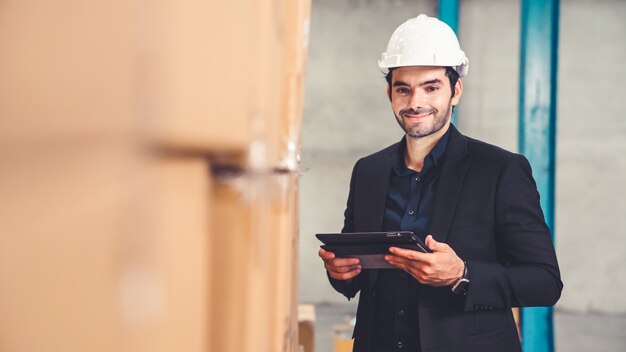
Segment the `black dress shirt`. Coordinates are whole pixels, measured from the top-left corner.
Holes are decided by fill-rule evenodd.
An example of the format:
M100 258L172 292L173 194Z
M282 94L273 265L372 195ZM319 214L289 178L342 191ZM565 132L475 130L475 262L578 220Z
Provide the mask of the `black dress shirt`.
M440 167L446 148L449 132L446 133L426 157L421 171L417 172L408 168L405 163L404 158L406 147L406 136L398 150L397 158L393 162L383 221L383 231L411 231L424 240L428 232L430 219L435 199L435 190ZM374 306L372 337L372 351L420 351L419 342L418 296L421 284L401 269L381 269L378 273L378 279L376 287L376 300Z

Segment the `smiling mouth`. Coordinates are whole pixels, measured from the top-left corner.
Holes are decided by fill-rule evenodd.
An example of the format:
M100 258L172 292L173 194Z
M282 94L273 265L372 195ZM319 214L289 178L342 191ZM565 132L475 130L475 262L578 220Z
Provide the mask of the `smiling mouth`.
M411 120L417 120L425 118L433 114L431 113L433 112L426 112L428 113L414 114L403 114L404 117Z

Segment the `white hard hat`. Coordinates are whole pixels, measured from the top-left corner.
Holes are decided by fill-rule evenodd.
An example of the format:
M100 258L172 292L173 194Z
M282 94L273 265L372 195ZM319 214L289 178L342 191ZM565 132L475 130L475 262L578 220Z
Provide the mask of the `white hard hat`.
M457 38L453 30L445 23L436 18L421 14L415 18L411 18L399 26L393 33L389 41L386 52L383 53L378 63L383 72L387 73L389 68L409 66L434 66L453 67L462 78L467 74L469 66L469 60L461 49Z

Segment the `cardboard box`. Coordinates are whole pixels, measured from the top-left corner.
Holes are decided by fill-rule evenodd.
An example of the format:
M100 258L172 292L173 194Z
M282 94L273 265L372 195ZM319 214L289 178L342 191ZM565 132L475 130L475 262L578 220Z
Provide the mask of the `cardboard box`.
M308 22L309 0L242 0L218 3L198 0L92 1L67 0L60 4L38 0L22 1L0 1L0 77L0 120L5 128L0 131L1 204L0 233L11 235L0 237L0 339L3 349L14 351L88 350L93 351L293 351L297 349L297 177L292 173L297 167ZM220 163L239 165L249 174L243 185L211 180L207 160Z
M299 345L302 346L304 352L315 352L315 306L311 304L300 304L298 307L298 337Z
M216 177L213 190L211 243L212 253L211 275L212 298L211 302L212 314L211 350L264 351L297 351L297 276L297 260L297 234L294 230L295 219L293 203L295 196L292 180L296 176L288 174L240 174L230 177Z
M17 150L0 155L2 201L0 207L0 277L0 338L3 350L15 352L40 351L130 351L207 351L208 310L207 185L207 168L203 159L165 160L147 161L132 152L132 147L118 141L107 140L36 150Z
M96 136L118 136L139 133L149 144L164 148L209 154L222 153L247 153L252 143L262 144L266 152L261 164L275 166L283 157L288 143L298 136L301 110L306 18L302 15L310 0L241 0L217 3L198 0L112 1L97 0L87 3L77 0L65 0L62 7L43 0L23 1L8 0L0 3L0 19L3 24L0 40L0 114L3 125L12 127L0 130L1 144L49 141L56 138L82 138ZM284 127L286 118L291 127Z
M8 0L0 2L0 78L0 122L3 127L0 131L0 144L3 148L21 148L27 145L48 145L62 141L75 141L79 143L87 139L127 135L134 126L137 110L137 88L136 83L138 75L136 2L121 0L95 0L87 2L79 0L65 0L61 3L42 0Z
M175 351L206 352L209 345L210 285L210 257L209 228L210 176L208 164L203 158L191 157L156 156L142 161L134 173L137 183L133 186L134 191L128 217L132 224L120 244L120 252L118 256L120 314L123 328L126 351Z

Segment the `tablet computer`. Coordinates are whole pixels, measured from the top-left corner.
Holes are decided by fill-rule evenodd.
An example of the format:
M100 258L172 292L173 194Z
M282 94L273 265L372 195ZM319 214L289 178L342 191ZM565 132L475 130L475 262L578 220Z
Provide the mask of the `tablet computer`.
M373 269L396 268L384 260L384 255L389 254L388 248L392 246L414 250L426 253L431 252L422 240L412 232L406 231L395 231L391 232L368 232L346 233L321 233L315 235L319 240L324 243L320 248L334 253L338 257L359 258L361 264L364 269Z

